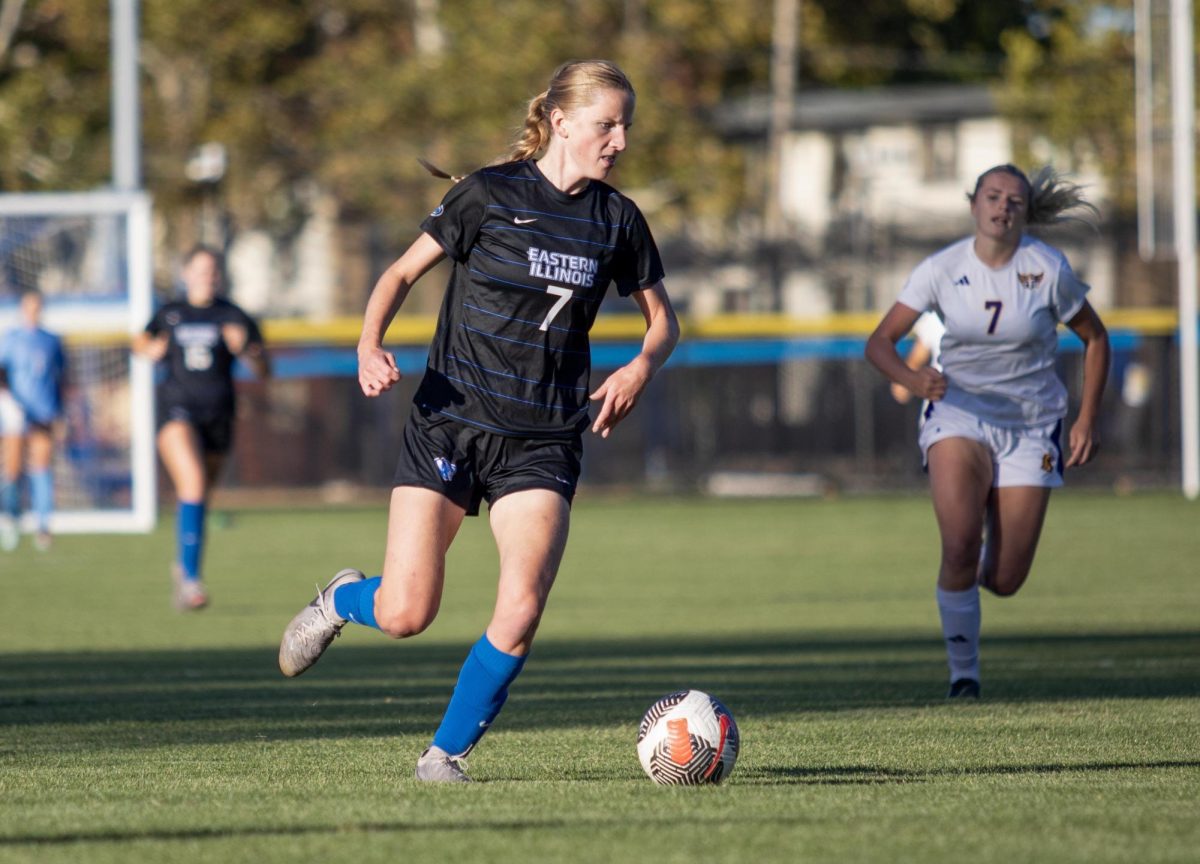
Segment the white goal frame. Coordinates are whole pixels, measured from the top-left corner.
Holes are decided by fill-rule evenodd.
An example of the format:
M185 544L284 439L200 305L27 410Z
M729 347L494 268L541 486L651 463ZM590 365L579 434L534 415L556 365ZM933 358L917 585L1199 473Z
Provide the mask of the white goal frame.
M0 194L0 215L10 217L103 215L124 216L126 221L124 257L127 265L127 308L110 315L97 314L90 320L97 335L123 334L130 337L143 329L153 310L151 202L143 192L96 191L98 192ZM129 509L56 511L52 518L52 529L59 533L144 533L154 529L157 508L154 436L154 397L153 364L145 358L133 357L130 364L130 455L131 493ZM46 324L54 329L53 309L47 309Z

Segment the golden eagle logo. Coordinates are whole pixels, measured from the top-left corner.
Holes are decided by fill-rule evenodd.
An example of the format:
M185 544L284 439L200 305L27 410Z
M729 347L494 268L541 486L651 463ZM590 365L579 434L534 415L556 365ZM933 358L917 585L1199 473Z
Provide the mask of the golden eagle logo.
M1053 472L1054 468L1054 462L1053 455L1047 452L1043 454L1041 466L1043 472L1048 474Z
M1035 289L1039 286L1044 276L1044 272L1032 273L1022 273L1018 272L1017 276L1018 280L1023 287L1030 290Z

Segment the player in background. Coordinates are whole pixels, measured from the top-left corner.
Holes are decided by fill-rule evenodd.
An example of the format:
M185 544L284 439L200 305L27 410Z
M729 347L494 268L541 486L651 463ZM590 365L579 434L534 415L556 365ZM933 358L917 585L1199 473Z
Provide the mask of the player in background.
M393 356L381 347L385 330L414 283L445 256L454 263L428 360L405 430L392 490L383 576L367 579L358 570L343 570L287 625L278 657L283 674L294 677L312 666L348 621L377 628L393 638L413 637L433 623L441 601L446 553L466 515L477 515L481 499L488 500L490 525L499 553L499 585L492 619L466 658L441 724L417 762L416 777L424 781L466 782L461 760L492 724L525 662L564 552L571 504L579 476L584 429L605 437L626 417L678 341L678 323L662 283L663 270L653 238L637 206L603 182L625 149L636 101L632 86L620 69L606 61L576 61L559 67L545 92L531 100L522 136L513 145L507 162L478 170L458 182L421 226L423 234L380 277L367 304L358 352L360 389L369 397L381 396L401 379ZM636 303L647 323L641 352L589 393L589 330L610 283ZM589 400L597 404L596 417L589 422Z
M222 284L222 257L215 250L199 245L187 255L182 269L185 299L164 304L134 341L133 351L165 365L165 374L157 388L157 450L175 489L177 501L177 559L172 569L175 606L182 611L202 609L208 602L201 569L206 512L210 494L232 444L236 401L233 377L235 357L243 361L259 378L270 375L269 360L258 325L246 312L218 294Z
M1015 594L1029 575L1052 489L1062 486L1064 469L1089 463L1098 449L1097 417L1109 367L1110 349L1105 326L1085 298L1089 288L1075 276L1063 252L1025 233L1027 227L1064 221L1063 212L1080 207L1095 209L1082 198L1081 190L1045 167L1031 180L1014 165L1000 165L981 174L969 199L975 234L927 258L914 270L896 301L867 341L866 357L890 379L929 401L919 439L929 476L934 509L941 538L941 560L936 593L950 670L950 698L979 697L980 585L1003 597ZM1058 323L1065 323L1084 343L1084 376L1079 414L1070 428L1065 461L1061 433L1067 410L1067 391L1054 369ZM941 347L942 372L928 365L912 370L899 356L895 346L923 312L934 311L946 325Z
M31 503L36 519L35 547L40 551L49 550L51 543L50 520L54 503L53 458L56 438L62 435L63 396L66 368L66 356L61 338L40 326L44 300L39 290L30 288L24 291L20 299L20 325L8 331L0 342L0 365L5 371L7 388L0 387L0 430L2 434L3 474L0 483L0 548L10 552L18 546L22 471L27 461Z
M940 371L941 367L938 357L941 339L946 328L934 312L926 312L919 317L911 331L915 342L904 359L907 366L914 371L928 364ZM891 382L890 391L893 398L899 404L906 404L912 399L913 393L897 382Z

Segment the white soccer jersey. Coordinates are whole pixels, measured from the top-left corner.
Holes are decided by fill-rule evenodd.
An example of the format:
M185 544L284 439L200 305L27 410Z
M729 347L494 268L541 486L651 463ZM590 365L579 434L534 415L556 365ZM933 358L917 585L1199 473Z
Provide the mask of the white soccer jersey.
M1062 252L1034 237L1024 236L1013 258L1003 268L991 269L974 254L974 237L957 242L924 260L912 273L897 301L919 312L933 311L947 327L941 342L940 360L948 383L945 402L972 413L982 420L999 426L1018 427L1044 424L1066 416L1067 393L1054 368L1057 345L1057 325L1074 317L1084 304L1089 287L1075 276Z

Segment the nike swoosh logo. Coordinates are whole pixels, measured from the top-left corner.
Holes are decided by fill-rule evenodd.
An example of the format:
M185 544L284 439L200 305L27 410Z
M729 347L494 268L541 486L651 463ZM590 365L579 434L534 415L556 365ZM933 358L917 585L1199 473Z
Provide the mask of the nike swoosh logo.
M518 218L514 218L514 223L519 225L531 223L537 221L537 217L533 218L525 219Z

